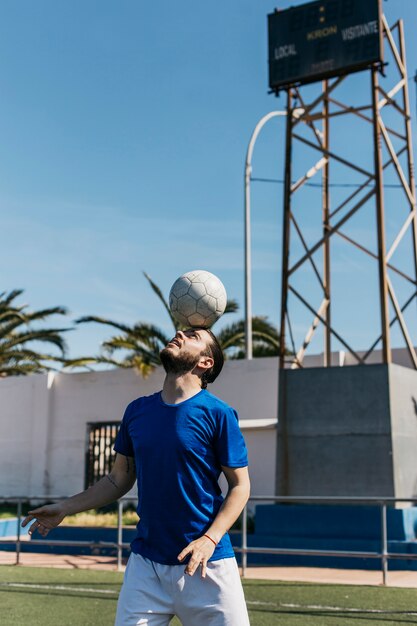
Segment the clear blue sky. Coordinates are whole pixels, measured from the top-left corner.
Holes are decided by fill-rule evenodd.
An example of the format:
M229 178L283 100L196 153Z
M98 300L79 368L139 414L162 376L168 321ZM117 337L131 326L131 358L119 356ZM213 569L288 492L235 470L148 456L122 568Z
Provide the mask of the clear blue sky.
M0 4L0 205L2 229L3 277L0 290L25 289L24 299L33 309L64 304L71 311L70 320L92 313L123 322L152 321L169 331L169 320L141 273L145 269L167 294L173 281L187 270L205 268L221 276L230 297L237 298L243 310L243 166L248 140L257 121L268 111L284 107L285 99L268 95L266 17L276 6L273 2L240 0L210 3L120 0L74 0L65 3L54 0L8 0ZM278 324L280 294L282 186L254 184L253 211L254 313L267 315ZM254 160L254 176L282 178L284 121L272 122L259 141ZM417 67L416 35L417 3L413 0L389 0L382 5L390 23L402 16L405 20L409 75L413 76ZM101 340L112 331L97 325L87 325L67 335L71 356L96 353ZM372 324L359 330L350 314L340 318L359 350L370 342ZM340 259L343 287L353 281ZM415 118L415 84L409 82L414 125ZM301 4L295 0L278 2L280 8ZM355 149L361 150L361 137L356 137ZM238 316L220 321L218 327ZM305 329L300 321L300 338Z

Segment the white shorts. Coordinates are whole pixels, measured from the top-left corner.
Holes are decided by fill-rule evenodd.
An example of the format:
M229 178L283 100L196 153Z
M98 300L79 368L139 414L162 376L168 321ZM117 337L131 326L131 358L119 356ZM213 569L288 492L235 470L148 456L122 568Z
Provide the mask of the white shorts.
M115 626L167 626L175 614L179 618L183 626L249 626L249 619L239 573L235 557L212 561L207 564L206 578L202 578L200 568L191 576L184 573L185 565L163 565L131 552L127 566L118 602Z

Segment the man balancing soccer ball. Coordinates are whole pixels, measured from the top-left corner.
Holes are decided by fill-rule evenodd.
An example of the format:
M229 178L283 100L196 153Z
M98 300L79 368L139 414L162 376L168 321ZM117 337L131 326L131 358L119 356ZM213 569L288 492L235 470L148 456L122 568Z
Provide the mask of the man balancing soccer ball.
M88 490L60 502L33 510L24 520L23 527L35 519L28 532L38 531L44 537L68 515L105 505L125 495L137 480L139 501L137 510L139 521L118 602L115 626L167 626L175 614L185 626L248 626L249 620L236 561L227 531L239 516L249 497L249 485L247 453L235 410L207 391L205 386L215 380L223 367L223 354L215 336L206 328L198 327L177 332L160 354L166 374L162 391L133 401L126 409L114 447L117 455L111 472ZM224 500L217 481L222 471L230 487Z

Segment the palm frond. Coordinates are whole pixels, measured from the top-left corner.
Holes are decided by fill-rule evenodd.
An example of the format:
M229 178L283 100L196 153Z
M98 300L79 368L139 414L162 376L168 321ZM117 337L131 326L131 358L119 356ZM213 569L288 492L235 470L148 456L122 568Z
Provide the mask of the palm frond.
M17 362L25 360L29 360L40 363L43 359L44 360L52 358L50 354L43 354L36 351L25 348L20 348L8 350L5 354L0 354L0 363L9 362Z
M239 306L237 301L234 299L228 299L224 313L224 314L229 313L233 313L238 311L239 310Z
M131 350L130 351L129 355L125 357L125 361L131 361L135 356L148 363L156 366L160 364L160 358L159 356L160 350L159 346L152 346L149 348L139 344L131 345L122 341L113 343L111 338L110 340L104 343L103 348L108 351L108 355L112 355L119 349Z
M65 340L61 337L60 333L69 331L74 329L69 328L63 329L49 329L29 330L25 332L11 334L4 340L0 343L0 350L7 350L17 345L22 345L32 341L47 342L52 344L61 350L61 354L65 354L67 347Z
M240 320L225 327L216 335L219 342L223 350L227 350L231 346L235 346L244 339L245 330L244 327L244 320Z
M84 316L75 320L76 324L96 322L97 323L111 326L123 332L129 333L130 327L124 324L110 320L97 316Z
M145 271L143 273L145 277L148 281L151 287L154 292L158 297L162 303L170 318L173 324L175 329L178 329L178 323L173 316L170 310L169 305L163 295L161 290Z
M64 368L69 367L87 367L89 370L88 365L97 363L99 357L89 356L84 357L69 358L62 359L62 361Z
M63 315L67 314L67 309L61 306L42 309L33 311L27 310L28 304L16 305L14 301L22 294L24 290L16 289L9 292L1 292L0 297L0 377L12 375L25 375L37 372L42 372L52 369L51 363L61 363L66 351L66 344L61 334L73 329L70 328L33 328L32 323L36 321L42 321L53 315ZM33 342L43 342L54 346L61 351L61 356L56 356L36 350L28 346Z
M129 369L133 367L131 361L125 360L119 360L107 357L102 355L92 357L80 357L72 359L67 359L65 362L65 367L81 367L86 366L92 364L107 364L114 365L120 368Z
M26 312L26 316L29 321L42 320L53 315L68 315L68 308L57 306L59 307L53 307L27 313Z
M145 342L151 339L152 341L156 340L160 342L164 346L169 340L166 334L159 328L152 324L140 322L136 324L132 329L132 335Z
M147 362L142 359L137 355L132 359L133 366L136 372L142 376L143 378L147 378L155 369L156 365Z
M107 340L102 343L102 347L106 350L112 353L116 350L120 349L131 350L136 349L137 345L134 339L129 336L125 335L126 336L114 336Z
M3 321L3 323L0 323L0 340L6 337L9 337L13 335L16 328L23 325L27 325L27 319L25 318L22 319L20 316L15 316L9 321Z
M266 355L271 356L278 354L280 345L279 334L275 327L263 316L256 316L252 318L252 329L253 355L256 356ZM228 358L243 358L245 354L244 352L245 342L245 320L240 320L225 327L217 334L217 338L223 350Z
M26 315L19 310L15 309L5 309L3 312L1 308L0 309L0 324L7 322L10 320L19 320L22 322L28 322L28 319Z
M11 291L7 294L7 292L2 292L0 295L0 308L5 307L9 307L12 302L23 293L24 289L16 289ZM26 306L28 305L24 305L22 306Z
M26 375L36 373L41 373L46 370L40 366L36 364L30 364L24 364L9 366L0 366L0 378L12 376Z

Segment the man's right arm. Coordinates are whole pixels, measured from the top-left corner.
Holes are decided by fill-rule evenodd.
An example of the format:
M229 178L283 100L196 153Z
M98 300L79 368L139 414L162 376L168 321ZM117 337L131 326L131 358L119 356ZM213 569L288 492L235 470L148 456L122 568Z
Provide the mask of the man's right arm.
M49 531L60 524L66 516L95 508L99 508L117 500L127 493L133 486L136 479L134 459L117 453L111 472L88 489L80 493L59 502L32 510L24 520L21 526L25 526L35 519L28 532L32 534L36 529L43 536L47 535Z

